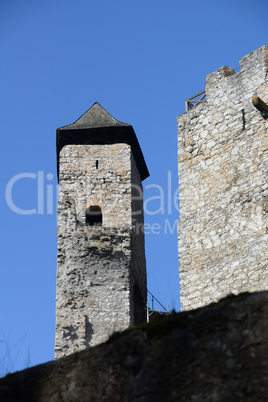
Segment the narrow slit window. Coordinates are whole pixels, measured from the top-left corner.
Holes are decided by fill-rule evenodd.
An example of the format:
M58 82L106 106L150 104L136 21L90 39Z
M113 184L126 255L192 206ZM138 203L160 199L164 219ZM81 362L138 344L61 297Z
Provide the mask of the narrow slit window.
M100 207L98 206L90 206L90 207L86 209L86 225L92 226L99 225L99 226L102 225L102 212Z
M98 159L97 161L96 159L96 165L95 163L96 169L98 169L99 163Z
M246 110L242 109L242 130L245 130L246 123L245 116L245 111Z

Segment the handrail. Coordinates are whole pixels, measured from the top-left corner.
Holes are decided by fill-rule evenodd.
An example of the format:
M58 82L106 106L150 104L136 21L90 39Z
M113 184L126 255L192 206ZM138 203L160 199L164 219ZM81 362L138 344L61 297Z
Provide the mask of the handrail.
M206 101L206 91L204 90L189 98L185 101L185 105L186 111L187 112L199 104L207 102Z
M150 316L151 316L156 313L161 314L169 314L169 304L167 310L152 293L147 289L147 292L151 295L152 299L151 298L152 308L149 307L149 304L147 300L147 322L151 321L150 320ZM155 310L154 307L154 301L155 301L166 311L159 310Z

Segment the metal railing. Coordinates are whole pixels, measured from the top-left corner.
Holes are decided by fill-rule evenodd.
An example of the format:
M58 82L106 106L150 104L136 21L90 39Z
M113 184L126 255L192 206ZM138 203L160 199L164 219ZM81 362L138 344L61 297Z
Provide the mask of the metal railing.
M206 91L204 90L202 91L190 98L189 98L185 101L185 105L186 111L187 112L199 104L207 102L206 101Z
M167 309L163 306L151 292L147 289L148 295L148 299L150 298L151 300L151 307L149 307L149 303L147 300L147 322L149 322L151 317L154 315L159 314L169 314L169 304ZM163 310L155 310L155 302L160 306L161 306ZM149 296L150 294L150 297Z

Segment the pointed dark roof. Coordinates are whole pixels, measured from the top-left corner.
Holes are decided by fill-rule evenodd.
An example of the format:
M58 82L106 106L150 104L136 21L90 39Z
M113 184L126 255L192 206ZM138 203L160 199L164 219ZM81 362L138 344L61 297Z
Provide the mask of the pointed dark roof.
M128 124L120 122L113 117L97 102L95 102L92 107L85 112L81 117L72 124L63 127L58 130L69 129L79 129L103 127L124 126L131 126Z
M128 124L120 122L110 115L97 101L93 106L89 109L77 120L72 124L57 129L57 167L59 173L59 155L61 150L65 145L74 144L103 144L126 143L130 145L142 180L148 177L149 173L139 144L136 135L132 126Z

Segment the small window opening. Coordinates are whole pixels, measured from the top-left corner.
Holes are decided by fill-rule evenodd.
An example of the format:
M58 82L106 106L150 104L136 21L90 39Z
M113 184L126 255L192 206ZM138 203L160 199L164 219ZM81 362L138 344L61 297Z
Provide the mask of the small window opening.
M98 159L97 161L96 159L96 169L98 169L99 163Z
M101 208L98 206L90 206L90 207L86 209L86 225L92 226L97 225L102 225L102 215Z
M242 130L245 130L246 122L245 115L245 111L246 110L242 109Z

